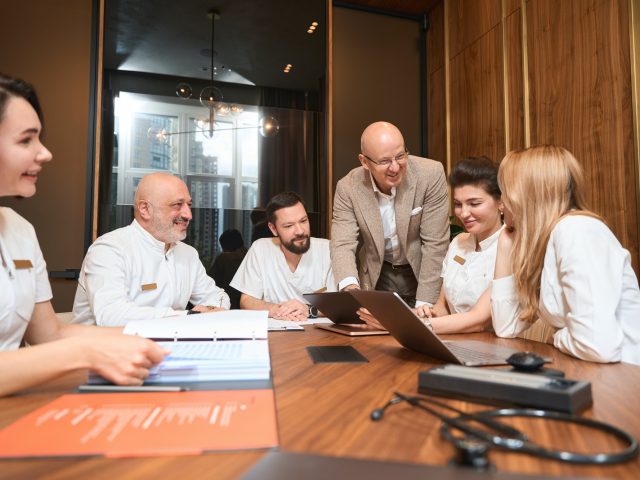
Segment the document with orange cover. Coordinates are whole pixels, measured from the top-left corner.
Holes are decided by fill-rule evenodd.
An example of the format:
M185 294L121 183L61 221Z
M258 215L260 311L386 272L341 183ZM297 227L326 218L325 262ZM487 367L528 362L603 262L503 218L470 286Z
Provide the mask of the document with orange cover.
M276 418L273 389L255 390L84 394L65 395L27 415L0 431L0 458L102 455L114 457L199 454L205 451L272 448L278 445Z

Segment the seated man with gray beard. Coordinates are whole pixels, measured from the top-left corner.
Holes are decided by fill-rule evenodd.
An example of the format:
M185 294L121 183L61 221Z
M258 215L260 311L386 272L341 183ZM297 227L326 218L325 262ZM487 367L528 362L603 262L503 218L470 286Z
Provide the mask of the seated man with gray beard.
M285 192L274 196L265 209L269 228L274 237L257 239L252 245L230 284L234 288L241 292L240 305L242 309L268 310L271 318L286 320L305 320L314 313L302 295L319 291L336 291L336 285L332 275L329 247L329 240L310 237L310 224L305 207L300 196L293 192Z
M95 323L101 326L122 326L131 320L183 314L188 303L195 305L193 311L202 312L229 308L229 296L207 275L196 250L183 242L191 217L191 197L185 183L177 177L164 173L154 173L145 176L139 183L134 200L134 220L130 225L113 231L99 237L89 249L83 262L73 307L74 323Z

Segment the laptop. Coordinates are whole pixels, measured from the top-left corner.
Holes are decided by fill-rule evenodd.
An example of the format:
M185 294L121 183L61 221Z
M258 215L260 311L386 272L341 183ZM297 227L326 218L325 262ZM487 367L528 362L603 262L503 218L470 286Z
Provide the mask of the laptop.
M368 309L399 343L408 349L448 362L469 366L502 365L509 363L505 360L511 355L521 351L514 349L474 340L443 341L429 327L428 328L396 292L353 290L348 292L355 297L362 306Z
M347 292L326 292L322 293L317 293L303 294L303 296L308 302L314 306L333 323L323 324L315 324L316 328L320 328L345 335L352 336L379 335L388 335L389 331L376 329L369 326L359 318L356 312L360 307L360 303L351 295Z

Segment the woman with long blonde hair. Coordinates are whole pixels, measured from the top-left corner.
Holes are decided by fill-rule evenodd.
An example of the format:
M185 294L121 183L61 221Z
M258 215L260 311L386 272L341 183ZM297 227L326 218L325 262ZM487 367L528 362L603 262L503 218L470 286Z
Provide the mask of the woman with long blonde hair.
M493 325L497 336L514 337L527 328L538 318L556 330L553 339L554 345L561 351L585 360L600 362L621 361L640 364L640 292L636 276L631 266L630 256L599 216L589 210L584 197L583 174L579 163L569 151L561 147L546 145L509 153L501 163L498 178L505 210L505 228L498 241L498 250L491 299Z

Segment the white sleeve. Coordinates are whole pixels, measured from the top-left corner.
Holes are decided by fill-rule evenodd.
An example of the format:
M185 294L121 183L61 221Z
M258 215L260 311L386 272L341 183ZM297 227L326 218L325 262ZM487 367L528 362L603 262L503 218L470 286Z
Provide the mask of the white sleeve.
M261 300L264 298L264 284L263 275L257 250L260 245L254 244L247 253L229 285L242 293Z
M493 328L497 336L502 337L513 338L532 324L519 319L521 309L517 295L513 275L493 280L492 284L491 299L491 308Z
M616 317L616 311L622 295L622 284L625 253L606 226L597 220L588 218L575 218L557 225L550 239L551 247L555 249L559 281L563 299L567 306L566 326L557 331L554 337L554 345L562 351L585 360L600 362L620 361L624 336L621 326Z
M193 305L200 305L222 307L226 309L230 309L230 299L228 295L222 288L218 287L213 279L207 275L206 271L196 253L193 263L196 272L191 294L190 301Z
M126 285L126 267L124 257L115 246L102 243L91 246L85 258L79 280L79 287L85 290L89 307L93 313L97 326L123 326L130 320L162 317L181 313L169 307L156 308L136 305L129 297Z

